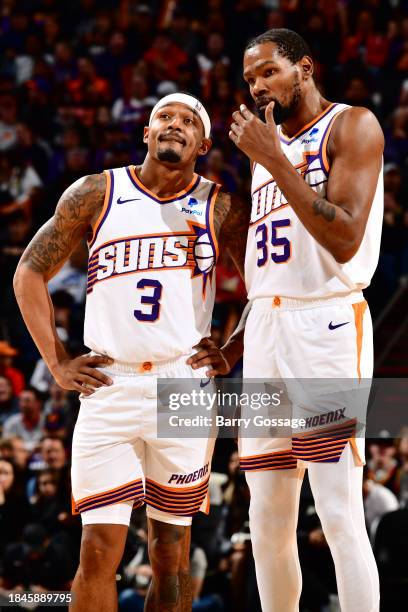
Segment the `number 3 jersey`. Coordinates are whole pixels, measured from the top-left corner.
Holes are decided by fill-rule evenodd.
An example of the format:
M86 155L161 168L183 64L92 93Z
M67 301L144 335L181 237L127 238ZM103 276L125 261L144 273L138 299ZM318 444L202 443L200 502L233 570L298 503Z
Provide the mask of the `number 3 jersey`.
M213 222L213 212L219 186L195 174L191 183L182 191L170 197L160 198L147 189L137 177L134 166L106 170L107 187L103 209L95 225L89 248L88 278L84 336L85 344L93 350L124 362L166 361L191 352L192 347L209 334L215 293L215 264L217 256L217 244Z
M268 171L257 163L253 170L252 189L252 206L245 265L246 281L249 299L279 295L288 297L316 299L349 294L367 287L378 263L383 213L383 178L381 169L363 240L358 251L350 261L344 264L338 263L328 250L321 246L306 229L289 204ZM342 104L331 104L326 110L292 138L285 138L278 127L282 150L297 171L319 196L325 197L330 167L327 155L327 144L333 124L339 114L349 107ZM326 224L329 232L330 224Z

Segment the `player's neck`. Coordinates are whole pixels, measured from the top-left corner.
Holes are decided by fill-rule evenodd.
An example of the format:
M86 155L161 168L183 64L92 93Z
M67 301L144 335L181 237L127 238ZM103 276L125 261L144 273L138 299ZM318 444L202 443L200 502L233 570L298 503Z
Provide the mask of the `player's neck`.
M326 110L332 103L321 96L317 89L310 92L301 100L298 111L294 117L284 122L281 127L282 133L286 137L291 138Z
M170 196L181 191L190 184L194 176L194 165L184 168L175 168L169 167L158 161L147 156L142 165L135 167L138 177L145 187L160 197L165 197Z

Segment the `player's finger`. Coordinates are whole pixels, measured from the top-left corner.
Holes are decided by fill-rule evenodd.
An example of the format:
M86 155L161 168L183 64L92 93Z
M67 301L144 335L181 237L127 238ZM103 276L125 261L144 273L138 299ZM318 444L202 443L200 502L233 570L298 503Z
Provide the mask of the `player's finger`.
M230 127L230 130L235 133L233 134L239 135L241 131L241 126L236 123L232 123Z
M87 365L109 365L113 364L114 360L111 358L105 355L95 355L91 356L84 356L84 360L86 361Z
M207 371L206 372L206 377L207 375L210 379L211 378L220 374L222 373L219 370L215 369L211 369Z
M208 356L201 359L196 363L192 365L193 369L198 369L207 365L211 365L213 366L218 364L221 362L219 358L212 356Z
M75 390L84 395L90 395L94 392L86 387L83 386L83 385L76 382L73 382L72 384L73 390Z
M245 119L244 118L240 111L234 111L236 112L232 113L232 116L234 120L237 124L240 124L244 123Z
M94 390L103 386L103 384L92 377L85 374L83 374L79 372L76 376L76 381L80 381L81 383L85 383L86 387L90 387Z
M252 116L253 118L253 113L247 108L245 104L241 104L240 107L240 113L242 117L246 120L249 120Z
M95 368L91 368L86 366L82 366L79 371L80 373L87 374L92 377L101 382L103 386L109 386L113 384L113 380Z

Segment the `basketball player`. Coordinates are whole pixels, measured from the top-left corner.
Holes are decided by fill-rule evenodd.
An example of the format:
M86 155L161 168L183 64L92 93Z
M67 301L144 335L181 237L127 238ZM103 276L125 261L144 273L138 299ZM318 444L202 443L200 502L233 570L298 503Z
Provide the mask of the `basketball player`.
M161 99L153 109L143 136L149 150L142 166L118 168L79 179L63 193L53 217L38 231L21 258L14 280L16 296L28 329L59 386L80 392L81 407L73 438L72 461L73 504L83 523L80 564L73 585L74 600L71 609L77 612L95 610L111 612L117 609L115 574L124 549L132 507L147 502L150 559L154 577L145 603L148 611L183 611L191 609L191 592L189 580L189 551L191 516L208 507L207 490L214 439L161 439L157 437L157 378L206 378L203 368L193 372L186 362L199 340L209 335L215 289L214 266L219 246L228 248L242 271L250 209L220 190L219 186L194 173L197 156L206 154L211 145L209 116L199 101L187 94L172 94ZM46 283L58 271L82 238L88 237L89 261L84 342L93 352L70 360L56 333L52 306Z
M378 261L383 211L382 161L383 135L375 116L368 110L329 102L320 94L313 77L313 62L305 41L293 31L275 28L250 41L244 55L244 76L261 118L256 117L243 105L234 115L229 138L250 158L252 170L252 207L244 273L251 307L246 323L244 339L244 377L270 379L332 379L353 379L357 382L372 375L373 361L372 323L362 290L369 285ZM240 438L240 460L251 491L250 520L252 542L262 607L265 612L296 612L300 601L301 575L297 553L296 528L300 489L306 467L324 533L334 559L340 603L342 612L376 612L379 608L378 573L365 526L362 495L363 440L353 436L353 422L344 422L339 429L323 426L323 437L309 436L286 438ZM215 361L214 373L225 373L225 360L232 366L239 354L237 340L218 354L215 348L201 350L191 360L196 368Z

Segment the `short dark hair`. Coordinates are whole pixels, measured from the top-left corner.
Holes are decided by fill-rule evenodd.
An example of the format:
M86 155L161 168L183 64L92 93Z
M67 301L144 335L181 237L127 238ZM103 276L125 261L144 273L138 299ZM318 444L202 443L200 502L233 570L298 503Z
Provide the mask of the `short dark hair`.
M280 55L287 58L292 64L296 63L306 55L311 56L310 48L306 42L299 34L292 30L284 28L273 28L254 38L248 42L245 51L260 44L272 42L276 44Z

